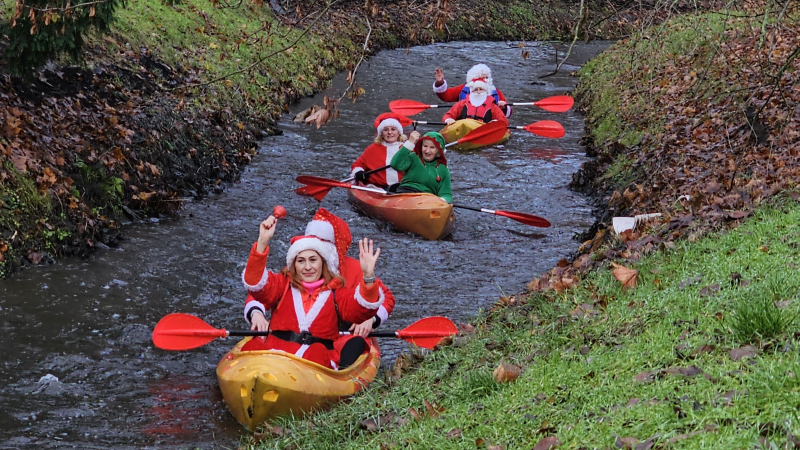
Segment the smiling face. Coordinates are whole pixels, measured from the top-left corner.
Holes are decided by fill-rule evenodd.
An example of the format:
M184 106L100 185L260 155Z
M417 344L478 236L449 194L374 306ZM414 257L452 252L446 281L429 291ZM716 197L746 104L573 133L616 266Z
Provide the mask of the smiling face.
M435 160L438 155L438 150L433 142L429 139L424 139L421 148L423 159L428 162Z
M318 281L322 276L323 259L315 250L305 250L300 252L295 259L294 266L296 273L298 274L302 281L308 283Z
M397 142L400 136L400 132L394 127L390 126L386 126L382 131L382 138L384 142L388 143L392 143Z

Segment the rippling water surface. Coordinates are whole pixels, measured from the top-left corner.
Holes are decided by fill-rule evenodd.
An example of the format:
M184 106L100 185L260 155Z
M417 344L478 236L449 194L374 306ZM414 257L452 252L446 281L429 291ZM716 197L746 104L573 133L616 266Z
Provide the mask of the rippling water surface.
M570 91L576 83L570 73L607 46L604 42L577 46L559 75L539 80L554 69L554 46L542 43L528 44L529 59L520 58L521 50L512 44L479 42L442 44L382 52L362 65L357 78L367 92L355 103L342 102L341 117L318 130L290 122L294 113L321 101L323 94L300 101L280 123L285 135L263 140L260 152L238 183L228 187L223 194L186 205L177 217L129 226L126 239L118 248L98 252L86 260L68 259L53 266L23 271L0 283L0 387L0 448L55 448L234 448L244 431L230 415L221 399L214 372L217 361L235 342L221 339L194 351L169 353L153 348L149 337L156 322L168 312L192 312L218 328L245 329L240 274L259 224L277 203L286 206L290 216L279 224L268 266L275 271L283 266L289 238L303 232L319 203L293 194L297 174L344 178L351 163L372 140L374 116L388 110L388 101L401 98L439 104L431 89L434 68L442 66L451 85L460 84L468 67L482 61L492 68L494 81L510 101L529 102ZM401 328L424 316L444 315L456 320L468 320L478 309L490 306L500 295L520 292L527 283L577 248L573 236L593 223L587 199L566 189L572 175L586 159L578 142L583 132L582 117L575 111L555 115L534 107L518 107L510 121L515 126L546 119L559 121L568 132L562 140L549 140L519 130L505 145L467 154L448 152L456 202L488 208L526 212L545 217L554 225L547 229L533 228L499 217L459 209L453 237L432 243L356 213L342 189L332 191L321 204L349 222L354 238L369 236L383 248L376 272L397 296L397 307L385 329ZM386 364L391 362L406 344L385 338L381 342ZM440 107L414 117L438 122L445 110ZM345 87L343 77L338 77L330 96Z

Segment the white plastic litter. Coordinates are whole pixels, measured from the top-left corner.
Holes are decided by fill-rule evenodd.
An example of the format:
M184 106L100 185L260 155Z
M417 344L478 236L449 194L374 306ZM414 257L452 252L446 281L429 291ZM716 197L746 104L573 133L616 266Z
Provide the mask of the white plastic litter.
M612 224L615 231L618 235L627 230L635 230L635 227L640 223L655 218L660 217L662 213L651 213L649 214L642 214L631 217L614 217L612 220Z

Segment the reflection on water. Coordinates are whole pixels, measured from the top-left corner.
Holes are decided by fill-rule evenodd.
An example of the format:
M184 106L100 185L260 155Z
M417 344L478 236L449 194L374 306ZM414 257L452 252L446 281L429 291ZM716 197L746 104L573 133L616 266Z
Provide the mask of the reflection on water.
M451 84L459 84L470 65L485 61L493 70L493 79L511 101L530 101L568 92L576 81L567 74L606 46L596 43L576 47L562 74L538 81L538 77L554 69L550 45L528 43L529 59L520 58L519 50L502 43L477 42L444 44L383 52L371 59L358 75L365 92L356 103L342 103L341 117L318 130L290 122L291 114L280 123L286 134L266 140L239 183L229 186L224 194L188 204L176 218L150 221L127 228L127 239L116 248L97 252L86 260L69 259L49 267L28 270L0 283L0 383L0 448L52 449L56 448L115 449L142 448L205 449L236 446L243 430L228 412L220 397L214 371L217 362L236 341L220 339L186 353L155 350L150 341L151 329L160 318L171 312L193 313L217 328L245 329L240 274L259 222L279 203L287 207L288 217L280 222L271 250L270 269L280 270L291 237L301 233L320 203L294 194L296 175L305 174L340 179L374 136L373 120L396 98L438 103L431 89L434 68L443 67ZM462 204L535 214L547 218L554 225L547 229L534 228L500 217L459 209L455 233L448 239L431 243L355 212L342 189L333 189L321 204L350 223L354 238L373 237L382 249L376 272L395 294L398 306L383 330L400 329L425 316L443 315L459 321L492 304L500 295L522 291L527 283L574 250L573 235L593 223L587 199L567 189L568 182L585 158L578 142L582 135L582 118L574 111L556 115L534 107L517 107L511 124L526 124L541 120L558 120L567 130L564 139L548 140L526 132L515 133L505 145L469 153L448 153L455 200ZM407 345L395 339L380 339L385 362L390 363ZM319 101L327 92L293 105L293 114ZM438 122L444 111L429 110L414 117ZM343 76L334 83L339 90L345 85ZM408 76L411 65L421 77Z

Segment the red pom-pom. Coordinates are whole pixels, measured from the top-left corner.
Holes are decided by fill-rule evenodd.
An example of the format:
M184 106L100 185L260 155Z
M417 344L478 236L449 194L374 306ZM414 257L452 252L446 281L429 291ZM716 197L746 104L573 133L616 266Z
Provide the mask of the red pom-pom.
M441 182L441 177L438 175L437 174L436 180L437 182Z
M285 218L287 216L287 212L285 208L280 205L276 205L273 210L273 214L276 218L281 219Z

